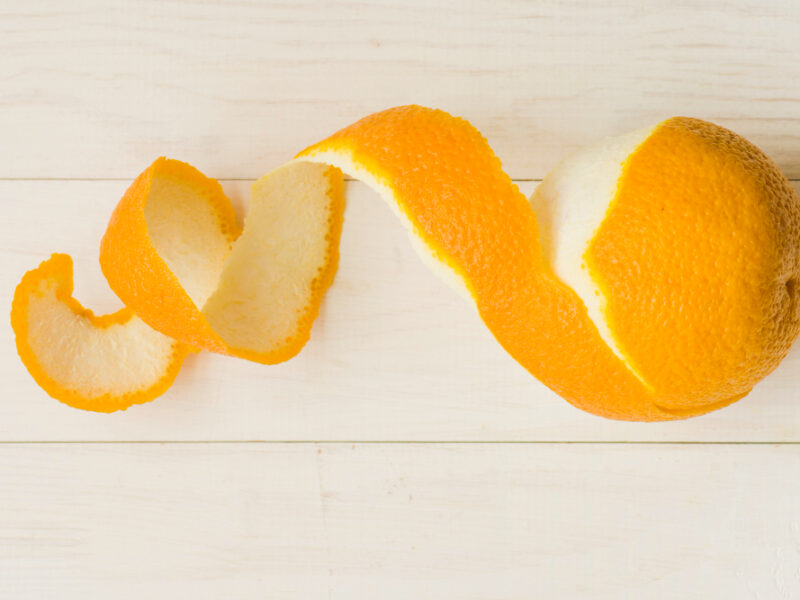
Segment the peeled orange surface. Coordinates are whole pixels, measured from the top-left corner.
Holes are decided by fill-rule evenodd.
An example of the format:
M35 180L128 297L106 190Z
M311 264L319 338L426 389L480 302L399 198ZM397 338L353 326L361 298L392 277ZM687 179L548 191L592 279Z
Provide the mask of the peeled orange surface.
M565 159L537 188L530 201L520 193L481 134L466 121L432 109L408 105L373 114L310 147L254 184L249 211L241 235L221 186L184 163L161 158L139 176L117 206L101 244L100 262L109 284L128 308L107 317L95 318L70 297L70 269L58 255L24 277L16 292L12 320L21 357L41 386L54 397L80 408L108 411L151 399L167 388L188 348L205 349L266 363L288 360L304 346L324 293L334 275L343 209L341 170L371 186L395 209L428 266L475 304L481 318L507 352L538 379L578 407L601 416L630 420L666 420L702 414L740 399L784 357L800 329L800 200L778 168L752 144L722 127L694 119L674 118L583 150ZM122 350L131 360L116 361Z

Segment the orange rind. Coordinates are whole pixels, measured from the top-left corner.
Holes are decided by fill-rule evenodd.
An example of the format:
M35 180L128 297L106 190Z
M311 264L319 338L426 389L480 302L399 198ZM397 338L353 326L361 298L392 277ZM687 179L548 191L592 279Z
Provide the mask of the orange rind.
M129 332L116 349L135 343L147 323L154 345L159 339L179 353L195 347L269 364L289 359L303 347L336 268L343 209L342 170L376 190L399 216L425 263L474 305L484 323L509 354L538 379L580 409L614 419L648 421L680 419L709 412L743 397L782 360L800 329L800 200L776 165L745 139L712 123L680 117L603 142L567 157L537 188L529 201L521 194L482 135L466 121L434 109L406 105L371 115L311 146L254 184L248 213L240 235L231 205L217 183L187 164L161 158L138 177L117 206L101 244L100 263L110 286L128 308L108 317L95 318L68 297L63 260L55 257L22 279L12 315L22 359L43 387L61 400L65 381L73 385L72 405L110 407L163 390L181 363L158 354L147 377L128 379L117 391L109 374L94 387L92 375L113 352L98 349L59 324L74 355L71 381L33 331L43 331L61 305L83 318L92 336L104 336L105 318ZM43 310L31 310L30 298L50 297ZM146 391L129 390L147 382Z
M148 327L128 307L107 315L96 316L72 297L73 285L72 259L68 255L55 254L37 268L26 273L17 287L12 301L11 322L16 335L17 350L23 362L37 383L51 396L72 407L99 412L112 412L150 401L168 389L175 378L188 351L188 347Z
M264 363L277 363L293 357L305 345L322 299L336 269L344 203L341 173L333 167L304 163L286 164L253 184L250 208L241 235L232 206L218 183L185 163L160 157L134 181L115 209L101 244L100 263L107 281L127 307L111 315L96 317L70 297L72 264L67 255L57 255L25 276L17 291L11 316L20 355L34 378L50 395L70 405L88 410L113 411L153 399L170 386L188 349L204 349Z
M335 274L344 203L341 172L329 166L291 163L272 171L253 184L249 209L242 232L239 237L233 209L218 183L187 164L160 158L136 180L117 206L101 243L100 264L110 286L120 299L144 321L162 333L195 347L268 364L284 361L298 353L308 339L323 296Z

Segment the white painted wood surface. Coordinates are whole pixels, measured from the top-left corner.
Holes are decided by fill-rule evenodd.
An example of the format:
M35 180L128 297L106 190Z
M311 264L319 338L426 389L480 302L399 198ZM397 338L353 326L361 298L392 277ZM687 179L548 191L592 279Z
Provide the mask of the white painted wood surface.
M413 103L437 106L468 118L485 134L514 178L540 178L568 151L604 135L620 133L679 113L709 119L736 130L764 148L792 177L800 177L800 100L797 93L800 80L800 8L796 0L572 0L492 0L396 0L365 2L171 0L123 1L111 8L106 0L4 2L0 11L0 74L3 98L0 125L4 140L26 140L0 145L0 177L132 178L157 155L170 154L201 165L212 177L256 178L309 144L364 115L390 106Z
M340 270L306 349L294 361L270 368L207 354L191 358L171 391L151 404L106 417L67 409L39 391L16 357L8 318L0 322L0 598L451 598L729 598L790 599L800 597L800 346L746 399L725 410L687 422L645 425L608 422L577 411L535 381L501 350L470 309L420 264L391 213L364 186L350 182ZM792 178L800 179L800 10L797 1L556 1L223 2L218 0L0 2L0 307L5 315L20 275L57 250L74 255L78 298L101 311L118 307L97 267L97 247L110 210L133 177L161 153L187 160L223 182L242 212L246 204L249 182L331 131L377 109L410 102L435 105L466 117L483 131L525 193L566 153L579 146L677 113L703 117L733 128L759 144Z
M800 524L797 508L800 485L798 446L676 446L511 444L501 445L222 444L154 445L6 446L0 449L3 511L0 515L0 579L8 598L356 598L419 599L556 598L563 600L646 598L791 600L800 594Z

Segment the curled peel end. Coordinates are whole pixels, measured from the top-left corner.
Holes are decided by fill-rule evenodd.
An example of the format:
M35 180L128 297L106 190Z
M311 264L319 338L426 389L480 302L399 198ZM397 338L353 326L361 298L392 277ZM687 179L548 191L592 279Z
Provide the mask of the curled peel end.
M72 407L99 412L112 412L150 401L165 392L173 382L188 351L187 347L150 329L127 308L105 315L97 316L80 304L72 295L73 288L72 259L66 254L54 254L38 267L26 273L15 290L11 313L11 324L15 333L17 350L25 366L36 382L52 397Z

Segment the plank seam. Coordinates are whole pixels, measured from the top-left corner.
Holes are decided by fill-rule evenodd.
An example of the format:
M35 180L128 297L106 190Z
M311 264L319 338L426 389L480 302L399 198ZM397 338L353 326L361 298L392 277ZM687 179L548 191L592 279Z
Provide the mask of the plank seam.
M36 178L26 177L0 177L0 182L125 182L127 181L132 182L134 178L54 178L40 177ZM219 178L218 176L217 180L221 182L254 182L259 177L249 178ZM511 178L514 183L522 183L541 182L543 178ZM795 183L800 183L800 178L791 177L787 177L788 181ZM361 180L345 176L344 180L349 182Z
M34 440L0 441L0 446L29 445L113 445L117 444L162 445L293 445L454 445L698 445L721 446L744 445L760 446L781 445L787 446L800 445L800 441L688 441L668 440L664 441L648 440L501 440L333 440L254 440L249 440Z

